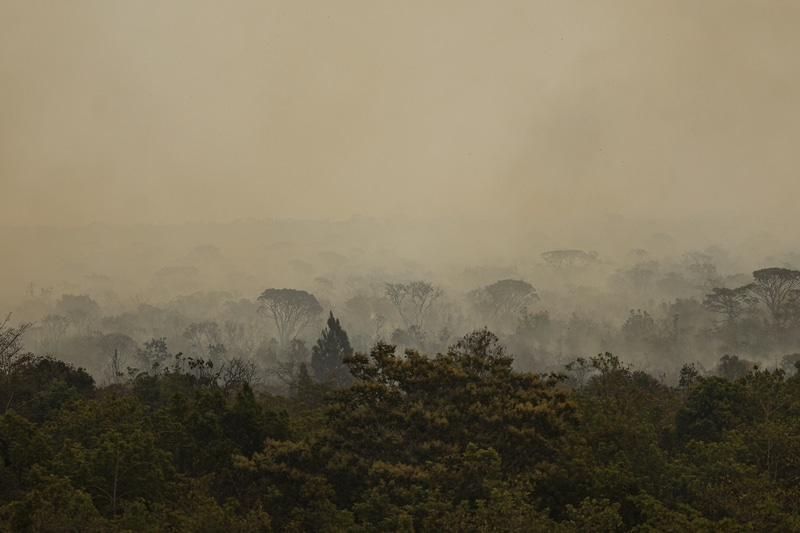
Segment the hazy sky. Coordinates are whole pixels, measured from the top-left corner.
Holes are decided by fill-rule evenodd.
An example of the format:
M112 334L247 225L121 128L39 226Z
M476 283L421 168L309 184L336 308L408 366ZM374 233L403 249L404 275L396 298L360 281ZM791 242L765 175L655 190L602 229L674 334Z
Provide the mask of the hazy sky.
M354 214L430 216L477 213L537 219L582 213L671 214L736 211L795 212L800 188L800 30L800 2L771 0L431 1L88 1L0 0L0 224L162 223L192 220L227 221L239 218L346 218Z

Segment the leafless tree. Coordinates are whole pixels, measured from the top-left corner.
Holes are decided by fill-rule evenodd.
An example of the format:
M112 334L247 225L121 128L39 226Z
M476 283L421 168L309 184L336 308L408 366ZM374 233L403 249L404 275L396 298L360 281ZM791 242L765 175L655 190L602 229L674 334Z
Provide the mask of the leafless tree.
M372 337L374 343L381 339L381 331L386 322L386 317L380 313L375 313L370 316L370 319L375 329Z
M233 358L225 364L221 372L220 379L222 383L223 392L227 395L231 391L236 389L246 382L252 384L258 382L258 369L254 362L245 360L240 358Z
M108 369L110 381L114 383L118 383L123 374L123 370L128 359L135 352L137 344L132 338L127 335L120 333L112 333L103 336L102 343L105 348L109 350L111 356Z
M51 352L58 351L61 341L66 334L69 327L69 321L64 317L59 315L51 314L44 317L37 328L39 335L38 349L42 352Z
M267 374L274 377L283 384L290 388L295 384L299 367L302 363L292 360L288 361L279 361L272 367L267 370Z
M14 365L14 360L23 350L22 337L27 330L31 327L31 323L24 323L15 328L9 326L12 314L10 312L0 324L0 375L8 375L11 371Z
M442 289L424 281L415 281L408 283L386 283L386 294L390 302L394 305L407 328L415 327L423 330L425 320L432 305L443 293Z
M223 323L222 330L223 341L228 350L229 355L233 358L240 358L249 359L255 355L260 341L262 331L262 327L252 322L244 322L227 320Z

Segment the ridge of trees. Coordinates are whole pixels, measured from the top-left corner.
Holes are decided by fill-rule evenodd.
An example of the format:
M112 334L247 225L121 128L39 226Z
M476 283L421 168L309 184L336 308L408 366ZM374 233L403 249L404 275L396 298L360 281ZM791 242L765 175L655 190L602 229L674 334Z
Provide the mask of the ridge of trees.
M512 270L475 273L477 289L458 298L430 281L388 284L379 276L359 283L356 295L343 303L334 299L340 280L319 282L320 297L294 289L266 289L256 301L220 293L196 293L159 307L147 304L107 317L88 295L65 295L50 304L41 320L12 327L10 314L0 326L0 476L0 530L44 530L56 522L74 530L201 530L205 526L217 530L527 530L540 531L624 530L745 531L798 529L797 510L797 365L800 360L800 271L766 267L747 276L721 276L706 254L686 254L680 277L638 250L611 279L630 294L649 295L653 287L691 286L692 291L658 305L641 297L642 305L619 304L610 323L579 309L571 314L549 307L554 296L543 284L541 294ZM281 328L265 304L279 292L298 305L298 321ZM58 359L59 354L99 353L108 373L98 376ZM608 267L598 261L547 269L552 279L577 280L590 270ZM596 301L590 288L570 285L559 297ZM313 342L324 304L330 311L326 327ZM33 338L40 354L26 353L21 341ZM464 317L463 311L483 304L486 312ZM705 349L703 363L685 361ZM599 347L610 352L584 357ZM459 339L460 332L486 325Z
M4 369L0 421L0 531L162 531L312 531L637 531L768 531L798 529L800 446L797 410L800 405L800 376L782 369L764 370L734 356L722 357L714 376L695 365L683 365L681 383L675 388L608 353L578 358L554 375L519 371L497 336L484 327L465 336L442 353L430 356L378 341L369 352L344 353L343 360L352 380L344 386L314 379L302 363L297 367L288 396L272 395L242 380L230 388L180 354L154 372L132 372L120 382L99 387L85 371L52 358L26 354L20 345ZM342 328L331 312L320 347ZM14 338L14 328L0 328L0 338Z

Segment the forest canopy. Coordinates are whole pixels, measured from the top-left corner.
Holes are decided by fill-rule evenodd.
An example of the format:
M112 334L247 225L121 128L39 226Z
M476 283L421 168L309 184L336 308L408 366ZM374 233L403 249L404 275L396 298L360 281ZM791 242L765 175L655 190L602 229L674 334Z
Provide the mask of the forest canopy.
M121 383L98 386L84 370L49 357L15 352L2 374L0 436L0 531L157 531L174 528L184 531L421 531L585 531L593 527L608 531L659 531L680 526L682 531L796 530L800 452L796 437L800 388L795 373L749 367L737 378L706 375L687 364L679 386L671 387L609 353L574 360L559 373L539 374L514 370L513 359L492 332L482 328L467 335L443 353L432 356L378 342L369 353L356 352L342 357L352 380L345 386L312 377L303 363L288 375L292 387L287 395L275 395L245 380L227 387L219 374L199 370L181 354L157 372L130 373Z

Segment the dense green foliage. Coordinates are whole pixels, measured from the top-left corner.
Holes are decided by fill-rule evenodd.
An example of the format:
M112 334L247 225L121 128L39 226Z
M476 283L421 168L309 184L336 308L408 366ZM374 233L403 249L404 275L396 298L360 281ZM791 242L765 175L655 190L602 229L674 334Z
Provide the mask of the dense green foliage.
M0 531L722 531L790 531L800 529L800 421L800 378L778 370L751 369L738 379L702 375L686 366L680 386L674 389L608 353L570 363L566 374L544 375L517 371L496 336L484 329L471 334L442 354L431 357L378 342L371 351L344 357L353 382L344 387L314 380L301 364L287 398L256 391L246 382L229 389L180 360L153 373L132 373L124 383L97 387L87 373L54 359L16 353L2 376L3 413L0 417Z

